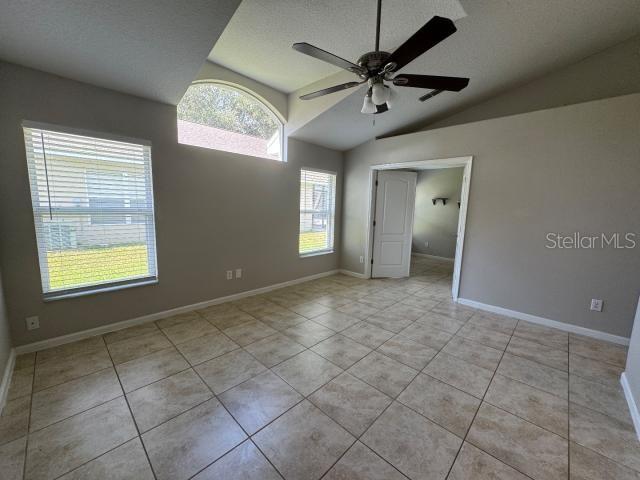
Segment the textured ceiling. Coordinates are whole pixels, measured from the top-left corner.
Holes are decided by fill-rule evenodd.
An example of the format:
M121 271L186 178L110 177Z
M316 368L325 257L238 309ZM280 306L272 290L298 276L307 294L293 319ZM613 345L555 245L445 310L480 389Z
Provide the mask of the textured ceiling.
M416 101L424 90L395 88L398 93L397 105L390 111L374 118L359 113L362 104L363 86L323 113L322 112L291 136L344 151L377 136L383 136L419 122L429 121L567 65L640 33L640 0L465 0L446 2L383 0L382 48L391 49L407 38L435 13L456 18L457 32L403 69L405 73L465 76L471 78L470 85L460 93L444 93L424 103ZM358 0L350 2L318 1L244 0L211 54L210 59L264 82L287 91L335 73L336 69L292 51L290 45L295 41L307 41L351 60L371 49L374 30L375 1ZM264 17L263 25L255 22Z
M1 0L0 5L0 59L100 86L168 103L176 104L193 79L241 0L192 0L181 2L174 0Z
M337 67L312 59L292 50L291 45L296 42L307 42L354 62L363 53L373 50L375 45L376 0L370 0L243 0L232 19L209 56L209 60L252 78L284 92L289 93L338 71ZM381 37L381 49L394 49L435 14L455 19L464 17L464 11L457 0L388 0L383 2Z

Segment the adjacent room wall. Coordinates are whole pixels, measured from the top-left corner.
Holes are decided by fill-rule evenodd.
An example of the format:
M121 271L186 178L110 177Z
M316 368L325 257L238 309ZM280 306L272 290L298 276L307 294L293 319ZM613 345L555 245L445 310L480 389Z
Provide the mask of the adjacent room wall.
M176 142L176 111L174 107L115 92L9 64L0 63L0 102L2 109L0 120L0 234L2 238L0 254L9 317L14 344L18 345L92 328L123 320L332 270L338 267L342 189L342 153L294 140L289 141L287 163L182 145ZM156 213L159 284L43 303L21 123L24 119L147 139L152 142L153 172ZM335 171L338 175L336 249L332 254L303 258L298 257L299 205L299 169L305 166ZM40 316L40 330L25 330L24 317L32 315ZM243 268L243 279L226 281L225 270Z
M548 249L546 236L549 232L586 234L640 232L640 194L640 93L615 98L416 133L366 143L346 153L344 187L342 268L361 273L365 266L358 260L365 250L365 230L368 196L369 165L377 164L473 155L473 161L460 294L463 298L622 336L629 337L639 292L640 238L635 249ZM589 312L591 298L604 299L604 312Z
M480 102L460 106L456 111L436 121L430 121L428 124L402 130L406 132L438 128L556 107L640 92L640 35L630 39L567 66L554 71L523 85L519 85L507 91L500 90Z
M416 188L416 202L414 216L412 247L412 252L453 259L455 255L459 212L458 202L461 194L464 168L447 168L443 169L425 170L418 172ZM449 198L445 206L439 200L435 206L431 199L439 197Z

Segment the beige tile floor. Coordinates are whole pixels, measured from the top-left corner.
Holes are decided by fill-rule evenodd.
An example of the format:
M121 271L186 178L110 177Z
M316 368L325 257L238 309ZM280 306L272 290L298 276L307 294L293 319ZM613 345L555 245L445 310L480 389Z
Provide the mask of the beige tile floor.
M0 478L5 479L154 479L294 480L497 479L575 480L640 479L640 450L618 380L627 355L624 347L462 307L450 302L450 264L415 257L410 280L365 280L344 276L333 276L19 357L7 402L0 418Z

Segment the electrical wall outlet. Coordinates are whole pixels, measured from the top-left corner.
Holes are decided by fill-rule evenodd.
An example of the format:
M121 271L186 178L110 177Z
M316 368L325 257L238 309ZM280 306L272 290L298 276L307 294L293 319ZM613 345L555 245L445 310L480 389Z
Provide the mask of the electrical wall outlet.
M242 278L242 269L239 268L235 270L235 278L238 279Z
M228 280L232 280L233 278L233 271L231 270L227 270L226 273L226 279Z
M39 328L39 317L37 316L30 316L32 317L28 317L24 320L26 321L26 326L27 330L34 330Z
M590 305L590 310L592 311L596 311L601 312L603 308L603 300L599 299L592 299Z
M364 263L364 256L361 256L359 257L360 263Z

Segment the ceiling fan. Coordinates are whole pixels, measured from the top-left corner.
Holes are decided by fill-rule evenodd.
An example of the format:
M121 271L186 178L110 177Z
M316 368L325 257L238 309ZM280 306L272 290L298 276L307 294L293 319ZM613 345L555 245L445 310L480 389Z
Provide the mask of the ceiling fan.
M361 112L367 114L377 114L386 112L391 108L395 93L385 82L389 82L398 87L411 87L432 90L418 99L424 101L444 91L460 91L468 85L469 78L442 76L407 74L393 75L399 70L455 32L456 28L450 19L438 16L433 17L404 43L392 53L379 50L381 11L381 0L377 1L377 14L375 50L364 54L354 63L307 43L294 43L292 49L347 70L359 76L361 80L349 82L300 96L300 100L308 100L358 86L366 82L369 86L366 94Z

